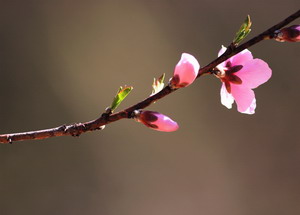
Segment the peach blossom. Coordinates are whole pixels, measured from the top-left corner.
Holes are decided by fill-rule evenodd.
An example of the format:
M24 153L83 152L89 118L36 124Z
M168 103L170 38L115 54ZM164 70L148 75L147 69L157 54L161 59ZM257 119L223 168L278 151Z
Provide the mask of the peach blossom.
M217 66L218 71L215 75L220 79L222 83L221 92L221 103L225 106L230 109L234 101L236 102L238 111L242 113L251 114L255 114L256 102L255 95L253 89L264 83L270 79L272 72L267 63L260 59L254 59L250 51L246 49L225 61ZM223 54L227 50L223 46L219 52L219 56Z

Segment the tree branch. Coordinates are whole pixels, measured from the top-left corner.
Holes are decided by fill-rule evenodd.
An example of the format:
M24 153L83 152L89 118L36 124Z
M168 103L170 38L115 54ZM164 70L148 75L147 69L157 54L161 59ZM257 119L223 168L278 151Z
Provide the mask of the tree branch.
M46 139L46 138L62 136L78 136L85 132L99 130L103 129L105 125L125 118L132 118L133 110L143 109L147 107L157 100L159 100L173 92L177 90L170 87L171 86L167 86L156 94L153 95L140 102L117 113L111 114L103 113L100 118L88 122L82 123L77 123L69 125L64 125L54 128L27 132L7 134L0 135L0 143L4 144L18 142L16 141L31 140ZM300 17L300 10L299 10L279 23L277 24L246 42L236 47L232 45L232 44L228 46L227 51L222 55L214 60L210 63L204 67L200 68L199 73L197 77L198 78L205 74L211 74L213 69L218 65L231 57L236 54L264 40L272 38L275 31L287 25L296 19Z

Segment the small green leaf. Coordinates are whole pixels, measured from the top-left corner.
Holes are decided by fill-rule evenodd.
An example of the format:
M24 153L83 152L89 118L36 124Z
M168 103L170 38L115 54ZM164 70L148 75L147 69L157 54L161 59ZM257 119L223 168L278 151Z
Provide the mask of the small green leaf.
M251 19L250 21L250 16L248 15L243 23L240 27L233 41L233 44L236 46L249 34L251 30L250 28L252 24Z
M116 109L127 96L131 91L134 88L130 86L129 87L125 86L123 87L121 86L118 91L111 105L111 107L110 107L112 112Z
M151 96L157 93L163 89L164 85L164 83L165 73L163 73L156 81L155 77L152 85L152 92L150 96Z

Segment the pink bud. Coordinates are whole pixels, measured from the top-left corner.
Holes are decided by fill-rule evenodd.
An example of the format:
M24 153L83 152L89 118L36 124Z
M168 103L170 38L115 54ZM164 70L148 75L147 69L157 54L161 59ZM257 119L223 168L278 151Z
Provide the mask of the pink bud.
M197 77L200 66L196 58L193 56L189 54L185 53L183 53L180 60L176 66L175 69L171 83L170 83L172 87L177 88L185 87L193 83L193 82L196 78Z
M286 42L284 41L295 42L299 42L300 40L300 25L292 25L294 26L287 27L277 31L275 31L274 39L280 42Z
M135 118L137 121L142 123L148 127L159 131L169 132L176 131L179 127L177 123L168 117L160 113L152 111L137 111L139 112L135 113Z

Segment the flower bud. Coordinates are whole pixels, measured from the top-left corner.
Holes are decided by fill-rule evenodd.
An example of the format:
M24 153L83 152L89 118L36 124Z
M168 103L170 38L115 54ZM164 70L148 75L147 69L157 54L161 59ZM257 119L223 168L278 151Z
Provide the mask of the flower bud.
M283 42L287 41L292 42L299 42L300 40L300 25L292 25L294 26L287 27L280 30L275 31L274 36L274 38L276 41Z
M146 111L142 110L140 111L136 111L135 114L135 118L137 121L142 123L148 127L158 131L169 132L176 131L179 127L177 123L168 117L160 113L152 111Z
M178 88L185 87L193 83L193 82L196 78L197 77L200 66L196 58L193 56L189 54L185 53L183 53L180 60L176 66L174 72L173 77L170 82L170 86L174 88Z

